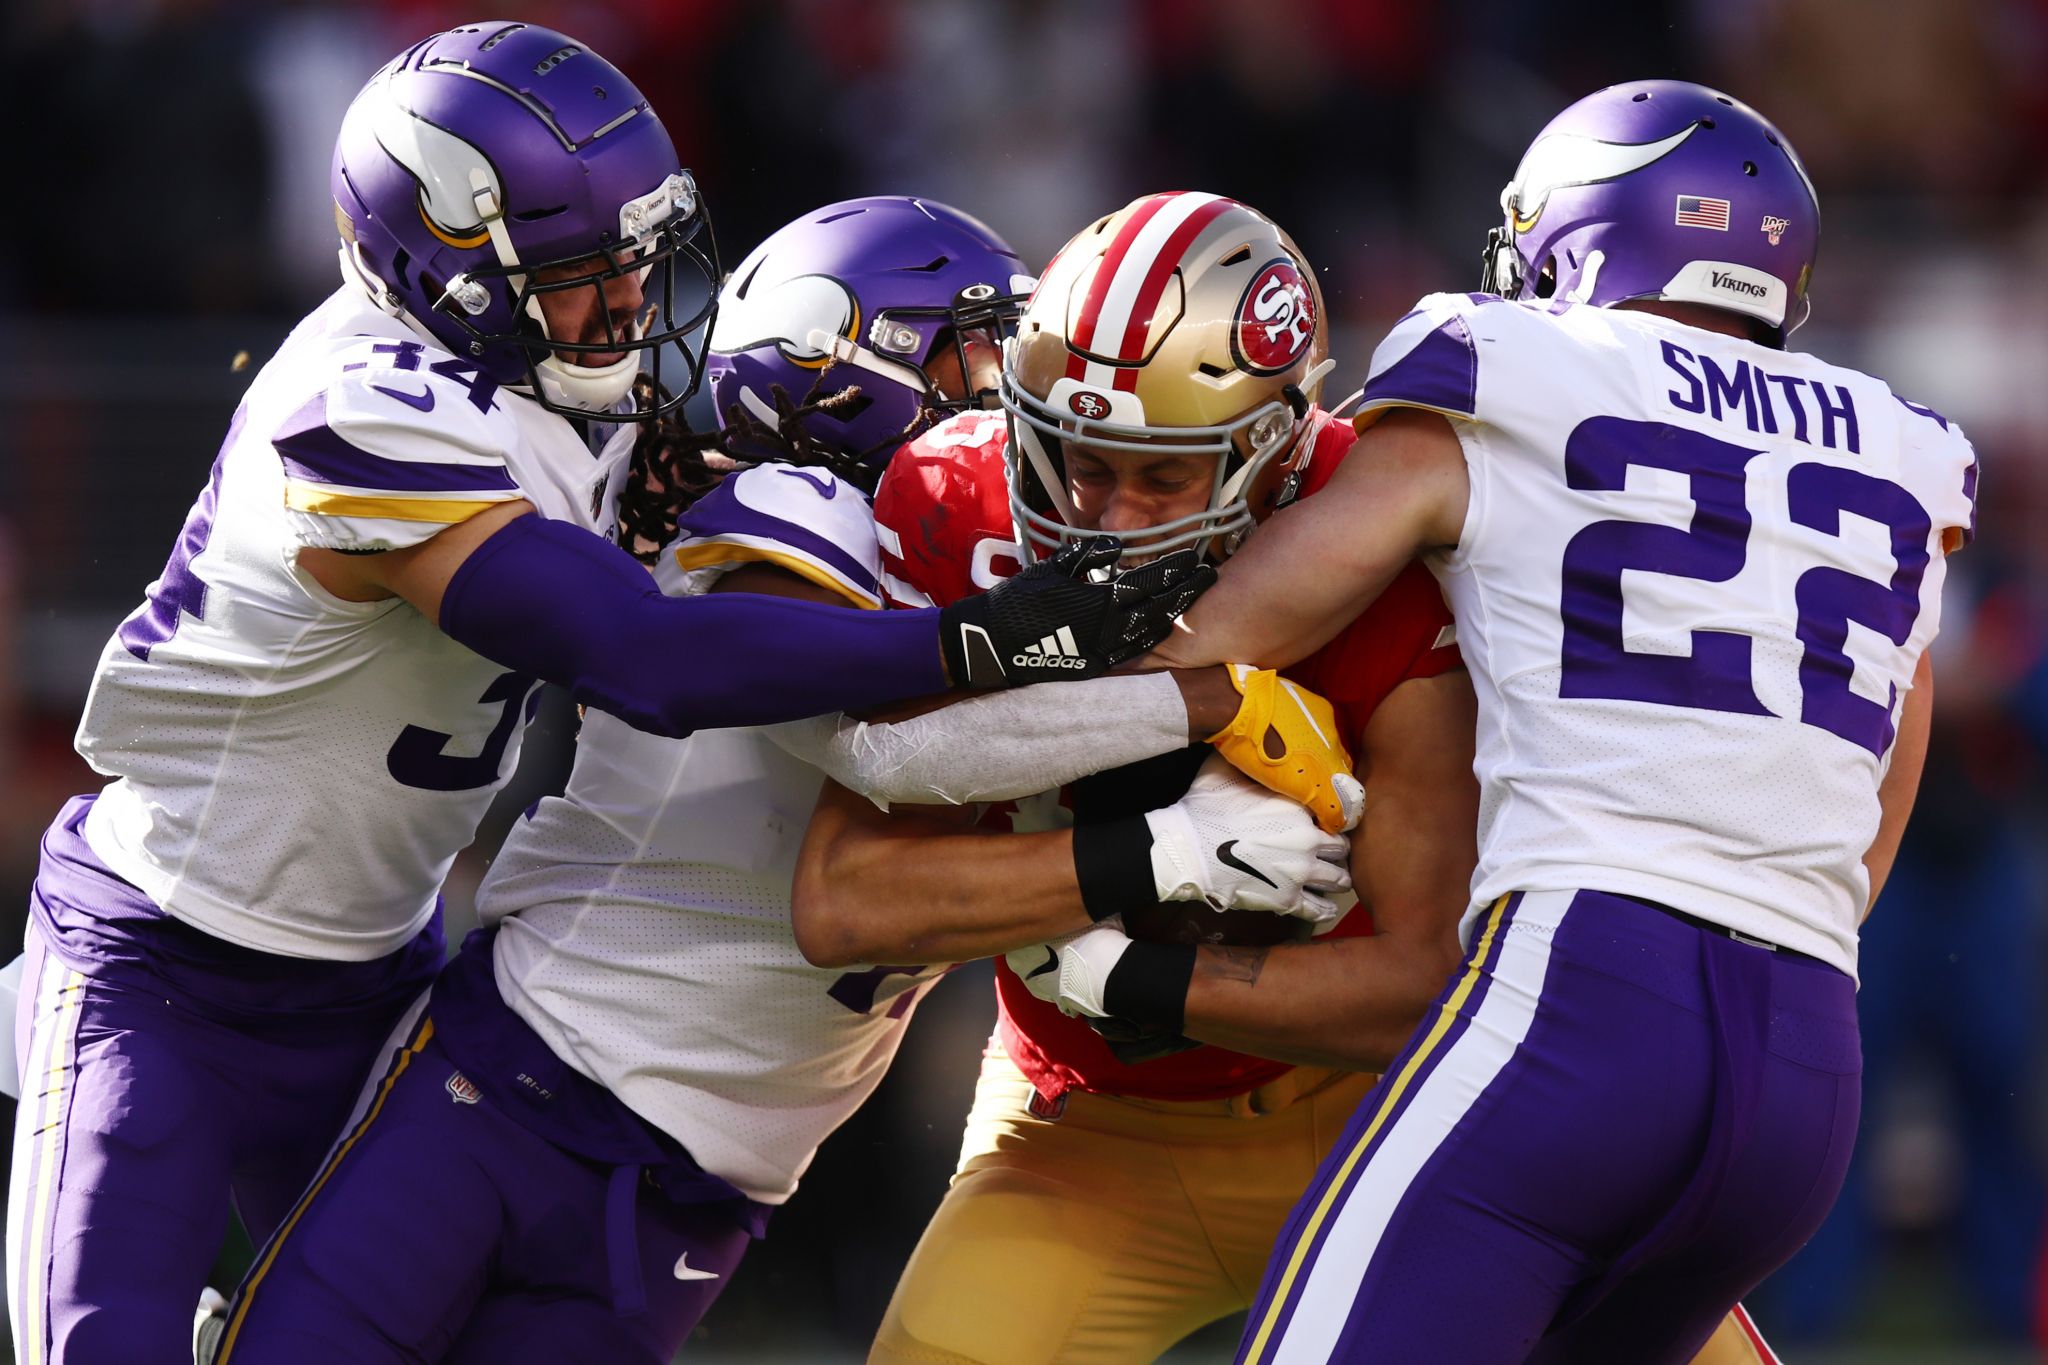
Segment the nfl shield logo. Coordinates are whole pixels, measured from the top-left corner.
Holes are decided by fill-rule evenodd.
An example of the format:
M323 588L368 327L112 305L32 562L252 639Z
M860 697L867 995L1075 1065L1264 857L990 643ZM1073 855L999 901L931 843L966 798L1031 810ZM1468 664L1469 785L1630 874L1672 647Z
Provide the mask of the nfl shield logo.
M1769 244L1774 246L1779 245L1783 234L1789 228L1789 221L1781 217L1765 215L1762 220L1761 229L1767 236Z
M450 1073L444 1086L455 1102L466 1104L477 1104L480 1098L480 1092L476 1086L458 1071Z

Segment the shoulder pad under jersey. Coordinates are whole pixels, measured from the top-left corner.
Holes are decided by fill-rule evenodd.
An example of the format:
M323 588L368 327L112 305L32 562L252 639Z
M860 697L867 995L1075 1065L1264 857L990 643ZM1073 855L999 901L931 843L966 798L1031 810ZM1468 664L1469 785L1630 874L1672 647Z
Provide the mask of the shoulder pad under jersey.
M1514 306L1495 296L1482 294L1432 294L1420 300L1415 309L1398 321L1375 351L1358 409L1358 425L1362 427L1388 408L1414 407L1468 420L1476 416L1479 375L1479 353L1473 337L1471 316L1482 308Z
M1929 470L1930 481L1938 492L1927 507L1934 524L1943 530L1942 544L1945 552L1960 548L1975 538L1978 502L1979 464L1973 447L1960 426L1931 408L1894 394L1895 399L1912 415L1901 425L1901 440L1906 443L1908 461Z
M417 343L364 336L352 339L321 362L331 372L327 382L276 426L269 439L283 467L285 506L296 537L308 546L349 550L393 549L415 544L492 506L523 497L503 454L518 437L516 422L499 407L498 387L472 366Z
M678 536L656 563L656 580L665 593L679 597L705 592L726 572L749 563L771 563L838 594L857 607L877 610L882 604L878 588L879 554L871 508L856 488L819 467L766 464L742 469L700 498L678 519Z
M875 513L882 550L884 592L898 606L944 605L983 591L1019 570L1026 559L1018 545L1010 510L1003 456L1008 426L1003 413L973 411L959 414L925 432L893 456L876 492Z

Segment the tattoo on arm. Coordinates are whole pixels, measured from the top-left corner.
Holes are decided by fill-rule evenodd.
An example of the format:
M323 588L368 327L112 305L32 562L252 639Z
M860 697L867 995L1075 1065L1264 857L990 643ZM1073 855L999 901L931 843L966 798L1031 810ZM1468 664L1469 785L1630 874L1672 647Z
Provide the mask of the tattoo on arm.
M1197 970L1200 974L1223 980L1243 982L1247 987L1255 984L1266 962L1268 949L1260 947L1209 945L1197 957Z

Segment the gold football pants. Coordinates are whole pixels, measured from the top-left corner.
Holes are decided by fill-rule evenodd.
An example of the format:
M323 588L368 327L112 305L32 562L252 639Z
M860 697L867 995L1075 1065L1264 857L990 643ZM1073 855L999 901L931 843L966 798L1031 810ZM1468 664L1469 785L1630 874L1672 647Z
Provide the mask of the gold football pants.
M1376 1078L1315 1068L1297 1068L1266 1087L1227 1101L1162 1102L1070 1092L1056 1118L1035 1114L1031 1084L1007 1057L994 1049L983 1063L956 1176L896 1286L870 1362L970 1362L975 1365L1127 1365L1151 1361L1204 1324L1246 1310L1258 1290L1273 1244L1289 1212ZM1763 1359L1731 1318L1694 1365L1753 1365Z

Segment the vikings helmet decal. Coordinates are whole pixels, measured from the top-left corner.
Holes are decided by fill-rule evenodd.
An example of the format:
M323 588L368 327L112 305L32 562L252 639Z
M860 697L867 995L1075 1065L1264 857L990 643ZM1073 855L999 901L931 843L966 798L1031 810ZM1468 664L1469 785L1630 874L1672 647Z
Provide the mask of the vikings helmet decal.
M944 414L972 406L993 406L994 393L941 393L931 371L949 359L972 385L971 347L994 357L1033 282L1019 256L985 224L947 205L907 196L877 196L827 205L777 230L746 257L721 292L720 311L711 336L707 365L721 428L730 425L735 407L772 426L777 422L773 389L800 403L815 391L858 390L851 400L804 413L800 420L809 439L855 464L875 465Z
M526 390L546 408L567 414L646 419L681 403L696 386L698 364L690 342L709 320L718 265L700 195L650 105L616 67L561 33L529 24L471 24L425 39L380 70L353 100L337 139L331 177L343 273L378 303L499 384ZM572 291L588 291L604 336L551 337L542 300ZM685 373L654 411L618 411L647 360L658 385L665 356L680 357ZM595 296L627 297L606 282L632 277L642 303L623 324Z
M1502 196L1503 224L1489 235L1482 288L1512 299L1556 298L1603 307L1638 298L1707 304L1756 319L1776 344L1805 320L1810 307L1807 289L1820 235L1817 197L1802 162L1778 130L1749 106L1705 87L1672 80L1615 85L1579 101L1552 120L1532 144Z

